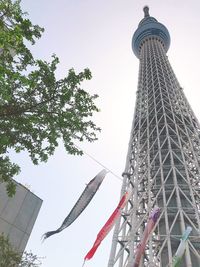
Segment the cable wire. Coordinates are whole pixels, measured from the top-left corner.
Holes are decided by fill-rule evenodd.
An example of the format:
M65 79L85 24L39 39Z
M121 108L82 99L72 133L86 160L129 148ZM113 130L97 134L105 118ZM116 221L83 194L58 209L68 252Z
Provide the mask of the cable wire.
M123 179L116 174L104 165L99 161L92 156L88 153L83 150L83 149L78 146L79 145L74 144L75 146L76 147L80 150L86 155L98 164L107 170L114 176L121 181L123 181Z

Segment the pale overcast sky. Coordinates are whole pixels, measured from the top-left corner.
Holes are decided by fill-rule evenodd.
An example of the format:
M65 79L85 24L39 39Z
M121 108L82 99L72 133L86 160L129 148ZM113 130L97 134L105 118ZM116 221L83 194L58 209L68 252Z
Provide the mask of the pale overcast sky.
M23 9L29 13L29 17L33 22L45 28L43 36L32 49L36 57L49 60L51 54L56 53L60 59L60 63L57 73L58 77L63 77L69 68L74 67L78 72L89 66L93 74L93 79L85 85L90 92L99 94L98 105L101 109L100 113L95 116L95 120L102 129L98 142L92 144L82 143L82 148L115 173L120 176L124 169L128 143L135 103L135 95L137 88L137 83L139 62L131 50L131 42L132 36L143 16L142 7L149 4L150 14L167 27L171 36L171 46L168 53L169 59L180 83L196 115L200 120L200 76L199 72L200 52L199 48L200 38L200 0L169 0L165 1L155 0L70 0L22 0ZM92 246L97 234L118 203L120 194L121 182L116 177L109 173L90 205L78 219L68 228L59 234L51 237L42 244L40 238L44 232L56 229L62 222L89 181L103 168L86 156L80 157L68 156L61 145L48 163L37 166L33 166L25 153L12 158L21 164L22 172L17 178L19 182L30 185L32 191L44 200L43 204L27 247L27 251L31 249L35 254L44 257L42 267L81 267L85 255ZM106 239L99 248L94 256L85 266L106 267L111 246L112 232Z

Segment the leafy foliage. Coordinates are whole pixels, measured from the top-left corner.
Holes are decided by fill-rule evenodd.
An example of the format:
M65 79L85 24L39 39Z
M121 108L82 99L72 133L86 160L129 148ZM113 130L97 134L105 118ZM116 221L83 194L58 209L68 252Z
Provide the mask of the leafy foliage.
M39 59L35 59L26 44L30 43L34 45L36 39L41 38L41 33L45 30L37 25L33 25L20 8L20 1L2 0L0 2L0 125L0 177L1 181L7 182L7 191L10 196L14 194L15 189L11 179L14 175L18 174L20 170L19 166L11 162L8 153L8 149L14 149L17 153L24 150L28 152L34 164L38 164L41 161L47 161L49 156L53 154L58 144L58 140L62 139L67 152L71 154L81 154L74 144L75 140L81 141L86 140L90 142L97 139L96 132L100 130L91 119L93 113L99 111L94 102L98 95L91 95L82 89L81 83L92 78L89 68L77 74L71 68L63 79L57 80L55 73L59 60L54 54L52 57L52 62L47 62Z
M17 267L15 266L22 267L37 267L41 266L41 262L39 258L35 255L32 253L25 252L23 255L15 250L10 243L8 238L3 235L0 235L0 267Z

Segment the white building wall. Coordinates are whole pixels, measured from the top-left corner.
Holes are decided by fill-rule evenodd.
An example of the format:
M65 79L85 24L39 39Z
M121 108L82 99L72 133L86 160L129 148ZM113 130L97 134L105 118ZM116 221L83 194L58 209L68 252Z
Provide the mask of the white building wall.
M6 236L8 236L11 243L18 251L22 252L25 248L34 225L36 219L42 204L42 200L30 191L25 187L17 183L16 192L15 196L11 198L7 197L6 189L4 184L0 184L0 235L2 232Z

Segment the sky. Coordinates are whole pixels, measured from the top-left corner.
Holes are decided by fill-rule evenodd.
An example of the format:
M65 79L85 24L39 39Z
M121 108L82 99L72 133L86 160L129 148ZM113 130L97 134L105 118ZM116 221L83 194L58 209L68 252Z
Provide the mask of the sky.
M87 67L92 71L93 79L83 85L91 94L98 93L99 99L95 102L102 111L94 116L94 122L103 129L99 136L99 140L94 143L82 143L81 148L118 176L124 171L126 156L134 110L137 85L139 62L132 52L131 45L132 36L143 16L142 8L147 4L150 8L150 14L167 27L171 36L171 44L168 54L169 59L180 83L196 115L200 120L200 107L199 103L200 95L200 76L199 72L200 52L199 48L200 38L200 0L169 0L165 1L155 0L83 0L56 0L22 0L23 10L28 12L32 22L46 28L42 37L31 50L36 57L48 60L54 52L61 60L57 72L58 79L64 77L72 66L76 71L80 71ZM86 155L81 157L67 155L61 143L54 155L49 159L48 163L43 163L38 166L32 164L26 153L12 155L13 161L20 164L22 171L16 179L21 183L26 185L44 201L26 248L39 256L44 257L42 267L62 267L66 266L81 267L83 262L83 258L92 246L97 234L117 205L120 195L121 181L109 172L89 206L73 224L62 232L41 243L41 237L45 232L58 228L73 206L88 182L103 168L98 163ZM110 233L99 248L93 258L87 262L86 267L102 267L107 266L111 245L112 233Z

